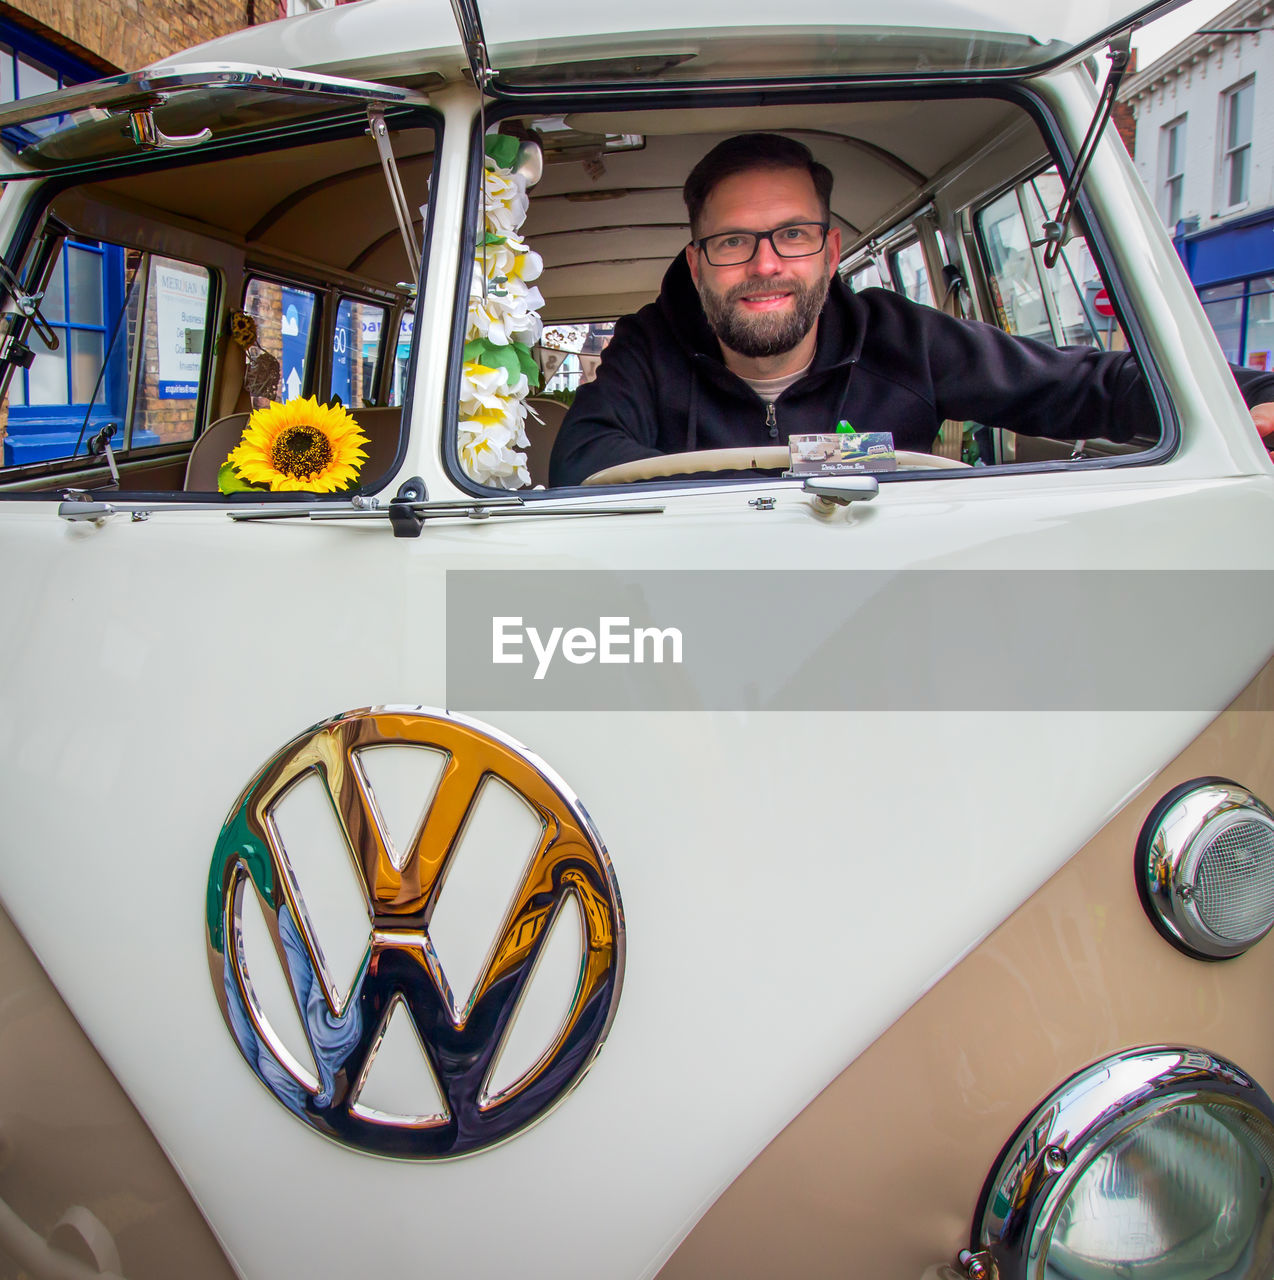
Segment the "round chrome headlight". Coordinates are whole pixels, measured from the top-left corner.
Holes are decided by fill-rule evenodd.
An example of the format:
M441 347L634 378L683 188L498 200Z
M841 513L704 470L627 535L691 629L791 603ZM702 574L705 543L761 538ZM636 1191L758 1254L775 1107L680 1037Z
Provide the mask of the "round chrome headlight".
M1225 959L1239 954L1258 942L1274 925L1274 814L1243 787L1227 780L1211 778L1194 780L1169 792L1149 815L1138 841L1136 857L1137 883L1142 902L1159 932L1180 949L1199 959Z
M1262 1089L1234 1065L1198 1049L1155 1047L1114 1055L1076 1075L1042 1103L1008 1143L984 1190L975 1225L973 1248L984 1261L982 1274L1005 1280L1268 1280L1274 1273L1274 1105Z

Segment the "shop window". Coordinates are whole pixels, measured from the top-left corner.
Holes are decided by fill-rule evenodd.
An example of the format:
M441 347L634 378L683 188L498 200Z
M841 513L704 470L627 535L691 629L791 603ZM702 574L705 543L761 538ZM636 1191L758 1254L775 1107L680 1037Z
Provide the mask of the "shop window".
M1202 289L1198 292L1206 314L1229 363L1267 371L1274 371L1274 276L1265 276Z
M1248 281L1249 294L1246 331L1244 341L1244 363L1249 367L1274 373L1274 276L1267 276Z
M1228 361L1233 364L1239 364L1241 355L1244 301L1244 286L1242 282L1202 289L1199 294L1208 318Z

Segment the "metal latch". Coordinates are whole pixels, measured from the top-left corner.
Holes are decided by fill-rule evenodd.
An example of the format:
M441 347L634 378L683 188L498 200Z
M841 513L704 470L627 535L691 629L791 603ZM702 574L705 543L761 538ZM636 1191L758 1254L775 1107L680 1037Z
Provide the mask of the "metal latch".
M99 526L104 524L116 513L116 509L111 503L74 498L60 502L57 514L61 518L73 523L80 522L90 522Z
M196 133L188 135L168 135L154 121L153 106L146 107L128 110L128 132L135 145L146 150L161 150L186 148L199 145L214 137L211 128L205 126Z
M815 496L814 508L824 514L829 513L838 506L845 506L857 501L872 501L879 493L879 483L873 475L856 475L833 477L809 477L804 482L802 490Z

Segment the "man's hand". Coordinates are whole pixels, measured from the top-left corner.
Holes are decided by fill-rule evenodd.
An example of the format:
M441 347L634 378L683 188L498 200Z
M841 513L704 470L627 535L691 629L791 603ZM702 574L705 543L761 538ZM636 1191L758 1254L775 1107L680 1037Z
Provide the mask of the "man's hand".
M1274 455L1274 403L1263 403L1251 407L1250 411L1258 432L1268 450Z

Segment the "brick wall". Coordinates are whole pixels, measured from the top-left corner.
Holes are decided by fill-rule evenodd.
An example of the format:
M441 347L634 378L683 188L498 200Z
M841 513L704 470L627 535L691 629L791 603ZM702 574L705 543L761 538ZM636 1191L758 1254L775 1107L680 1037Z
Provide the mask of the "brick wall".
M134 69L188 47L278 15L275 0L5 0L0 3L0 16L28 29L105 72Z

